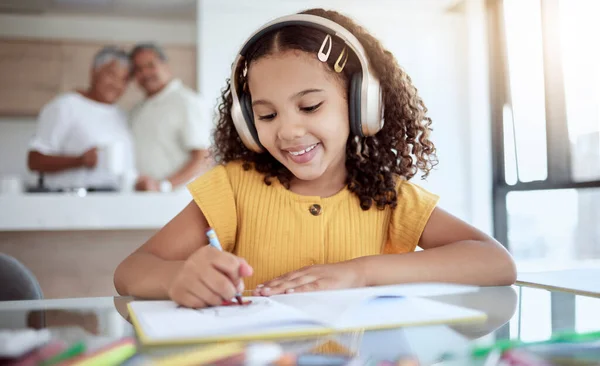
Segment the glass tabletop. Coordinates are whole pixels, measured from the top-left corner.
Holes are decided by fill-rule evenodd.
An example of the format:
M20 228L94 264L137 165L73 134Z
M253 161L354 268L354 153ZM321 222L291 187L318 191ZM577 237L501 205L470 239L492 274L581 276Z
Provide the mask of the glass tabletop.
M279 340L284 350L296 353L312 352L360 355L360 359L393 360L409 356L418 360L421 365L429 365L440 361L442 355L450 352L459 353L474 345L489 345L500 339L535 341L548 339L554 332L565 331L586 332L600 330L600 318L597 314L600 307L600 298L575 295L570 293L518 286L505 287L482 287L477 292L430 297L434 300L483 311L488 315L486 322L399 328L387 330L355 332L309 339ZM100 347L127 336L135 336L135 332L130 322L126 305L133 298L125 297L58 299L16 302L0 302L0 329L37 328L49 328L53 338L68 342L85 341L89 348ZM200 346L192 345L172 347L140 347L140 352L151 357L160 357Z

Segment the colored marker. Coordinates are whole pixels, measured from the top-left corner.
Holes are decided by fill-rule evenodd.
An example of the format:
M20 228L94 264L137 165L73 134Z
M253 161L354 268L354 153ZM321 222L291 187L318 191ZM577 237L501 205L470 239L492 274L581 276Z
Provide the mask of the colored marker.
M207 229L206 234L209 240L209 245L220 251L223 251L222 247L214 229L211 228ZM237 301L239 305L244 305L244 303L242 299L242 294L239 292L235 294L235 298Z
M80 341L74 344L70 347L64 351L44 361L39 365L43 366L50 366L58 364L67 361L84 353L86 348L85 343Z

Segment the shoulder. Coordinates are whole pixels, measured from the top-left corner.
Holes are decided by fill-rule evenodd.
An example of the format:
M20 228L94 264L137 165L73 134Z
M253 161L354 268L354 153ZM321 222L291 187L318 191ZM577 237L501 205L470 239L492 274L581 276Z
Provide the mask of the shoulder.
M405 179L399 178L396 184L396 189L398 200L398 202L408 203L413 202L421 201L425 200L438 202L439 196L431 192L419 185L413 182L409 181Z
M439 200L439 196L412 182L403 179L399 179L396 184L397 198L397 205L393 210L389 228L390 240L389 244L385 247L385 253L400 253L413 251L417 245L428 221Z
M397 204L394 211L404 218L410 217L418 220L422 220L429 217L429 216L439 201L439 196L429 191L416 183L402 179L398 179L396 186L397 198Z
M69 118L78 108L79 101L76 93L69 92L67 93L63 93L55 97L43 106L39 115L39 120L46 123L67 123Z
M263 175L252 168L246 169L246 164L242 161L238 160L218 165L214 167L209 171L188 184L188 189L191 191L196 191L199 189L203 189L207 185L213 186L219 184L224 184L230 187L233 191L237 191L238 188L243 185L245 187L254 185L265 182L264 181Z
M42 110L57 109L67 109L75 106L79 102L77 94L72 92L63 93L58 95L45 104Z

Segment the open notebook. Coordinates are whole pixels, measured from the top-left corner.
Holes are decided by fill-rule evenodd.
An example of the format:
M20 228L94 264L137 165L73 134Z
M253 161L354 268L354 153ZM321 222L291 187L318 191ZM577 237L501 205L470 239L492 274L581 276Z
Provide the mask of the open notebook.
M372 287L357 289L281 295L269 297L245 297L253 303L243 306L223 306L200 309L179 308L173 301L133 301L128 304L129 312L141 343L146 344L192 343L313 336L360 329L368 330L431 324L443 324L472 321L484 321L487 315L483 312L451 305L420 297L476 291L477 287L433 284Z

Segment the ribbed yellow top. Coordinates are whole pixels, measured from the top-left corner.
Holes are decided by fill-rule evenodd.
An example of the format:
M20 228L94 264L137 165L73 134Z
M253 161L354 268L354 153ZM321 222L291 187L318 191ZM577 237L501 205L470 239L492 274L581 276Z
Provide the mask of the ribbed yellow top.
M244 281L247 289L253 289L258 285L280 275L309 265L339 262L363 256L388 253L402 253L414 251L425 226L438 200L437 196L405 180L399 180L397 185L398 203L397 208L380 210L374 207L367 211L360 209L359 199L346 188L331 197L302 196L285 189L275 177L269 187L264 182L264 176L252 169L245 172L241 162L232 162L225 165L217 166L188 185L188 189L205 216L210 226L214 228L224 249L246 259L254 269L253 277Z

